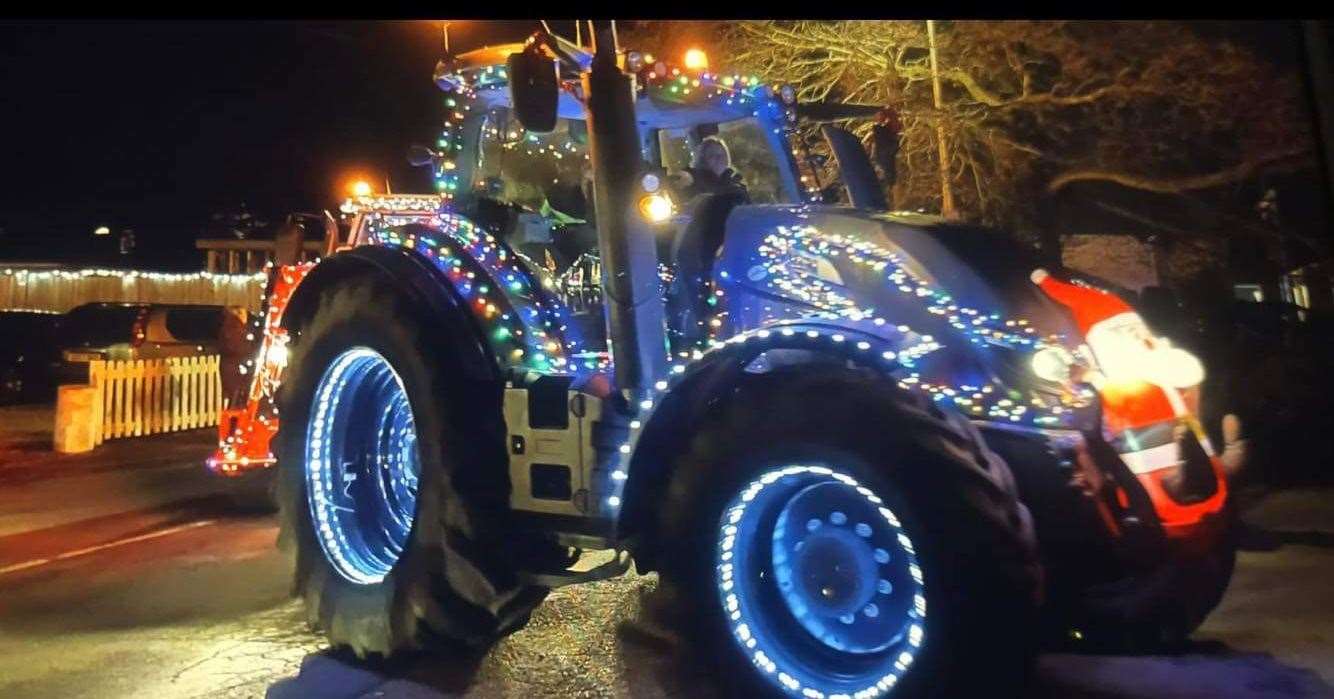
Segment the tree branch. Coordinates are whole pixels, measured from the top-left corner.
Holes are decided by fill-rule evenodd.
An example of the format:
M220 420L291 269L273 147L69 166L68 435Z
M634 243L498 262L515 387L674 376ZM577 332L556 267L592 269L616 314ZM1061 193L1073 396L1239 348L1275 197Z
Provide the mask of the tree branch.
M1048 193L1054 193L1072 183L1083 181L1110 181L1134 189L1169 194L1210 188L1247 179L1264 166L1310 154L1309 150L1303 147L1274 152L1213 173L1177 178L1156 178L1109 170L1087 169L1070 171L1053 178L1045 188Z

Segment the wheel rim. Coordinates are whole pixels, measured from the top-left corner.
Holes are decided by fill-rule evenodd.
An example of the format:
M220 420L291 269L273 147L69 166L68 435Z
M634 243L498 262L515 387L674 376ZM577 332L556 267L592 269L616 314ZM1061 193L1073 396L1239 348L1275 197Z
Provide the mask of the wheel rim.
M741 489L724 510L715 555L718 595L734 641L767 680L791 695L810 697L840 694L873 698L891 691L911 665L925 641L926 590L911 539L899 519L882 498L844 472L822 465L793 465L770 469Z
M316 401L307 426L306 488L313 526L327 559L343 578L360 585L381 582L401 556L415 520L420 464L413 413L402 380L385 357L368 347L354 347L337 356L322 375L315 392Z

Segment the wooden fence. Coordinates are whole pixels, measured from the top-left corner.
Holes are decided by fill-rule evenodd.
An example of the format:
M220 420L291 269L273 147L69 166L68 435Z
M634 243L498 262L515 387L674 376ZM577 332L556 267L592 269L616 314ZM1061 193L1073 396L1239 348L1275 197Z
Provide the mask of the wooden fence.
M190 429L216 427L222 402L219 354L165 359L90 362L89 383L98 391L93 421L101 427L94 431L96 444L108 439L155 434Z

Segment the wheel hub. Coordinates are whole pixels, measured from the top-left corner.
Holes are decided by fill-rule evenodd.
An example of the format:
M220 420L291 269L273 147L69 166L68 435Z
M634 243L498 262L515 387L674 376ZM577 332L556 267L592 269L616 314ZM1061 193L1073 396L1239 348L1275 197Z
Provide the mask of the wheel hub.
M389 573L403 552L415 518L420 465L413 412L401 378L384 356L367 347L354 347L335 357L320 379L307 428L306 455L306 487L312 522L327 559L343 577L357 584L377 584Z
M773 533L773 570L783 601L797 622L813 636L834 650L867 654L882 650L896 641L902 630L902 616L910 605L902 593L907 566L889 552L897 547L893 529L862 495L841 482L826 482L807 486L791 497L781 510Z
M824 465L787 465L766 470L738 492L723 510L715 561L719 600L735 643L760 672L789 696L879 696L890 691L909 669L926 640L926 589L912 542L892 506L848 474Z

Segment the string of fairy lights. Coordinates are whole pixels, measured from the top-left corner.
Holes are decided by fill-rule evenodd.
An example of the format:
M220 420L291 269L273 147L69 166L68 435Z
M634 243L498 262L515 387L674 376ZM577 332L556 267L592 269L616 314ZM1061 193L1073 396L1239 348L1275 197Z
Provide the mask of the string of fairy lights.
M147 271L94 268L75 270L50 269L36 270L25 268L3 268L2 275L14 277L20 286L32 281L44 281L52 279L67 280L75 280L93 278L117 278L123 281L132 281L140 279L156 282L175 282L201 280L236 281L247 281L264 278L265 274L261 272L250 274L221 274L204 271L183 273L151 272Z
M289 336L282 324L283 314L296 288L316 263L310 262L278 267L269 261L263 272L277 274L272 283L266 287L261 303L264 312L253 319L244 340L254 343L258 340L258 349L254 356L241 362L238 368L240 375L251 377L244 418L238 420L230 433L219 438L218 457L212 461L224 472L235 472L252 463L264 464L273 462L272 453L244 454L241 449L255 439L253 435L257 428L271 438L277 429L278 411L276 397L287 364Z
M869 324L879 333L897 332L901 344L895 355L899 364L912 371L902 380L904 386L927 393L936 401L949 400L968 415L1048 427L1058 425L1077 408L1087 405L1093 396L1082 390L1063 391L1053 397L1032 392L1026 401L1020 392L991 383L951 384L926 381L916 369L919 360L947 346L932 335L921 333L902 323L891 323L872 308L858 305L808 265L811 258L833 261L842 260L882 277L888 287L923 305L929 313L941 317L969 343L983 347L991 346L1035 352L1050 347L1063 348L1061 335L1041 336L1028 320L1009 318L962 304L950 294L911 271L899 254L874 243L825 232L812 225L777 226L757 249L763 269L763 286L777 297L795 299L816 309L812 317L839 318ZM723 331L722 317L711 320L711 346L721 345L717 335ZM725 292L716 288L709 300L718 302Z
M911 272L897 253L868 241L852 239L808 226L778 226L759 249L760 256L774 261L772 271L785 266L789 274L769 276L798 288L805 281L813 290L798 289L794 292L810 296L813 304L829 303L824 299L837 299L838 313L870 314L869 310L848 309L853 303L839 297L829 285L804 270L791 268L786 262L801 253L831 260L840 258L883 275L891 288L922 301L930 313L944 317L951 326L962 333L974 344L997 344L1011 348L1024 347L1041 348L1051 344L1061 344L1062 336L1041 337L1027 319L1010 319L959 303L952 295Z
M911 370L920 359L946 346L935 338L877 316L873 308L863 308L809 270L793 262L798 255L842 259L883 276L887 285L924 304L927 311L944 319L970 343L1034 351L1061 344L1061 337L1042 337L1026 319L1008 318L960 303L952 295L912 273L897 253L866 241L853 240L808 226L778 227L761 248L769 284L779 297L798 299L819 310L813 315L867 321L883 330L897 330L904 341L897 353L898 362ZM746 109L776 134L785 134L795 162L803 162L796 150L796 116L790 87L765 84L756 77L712 72L688 72L650 59L628 62L642 96L665 103L719 106ZM949 400L972 415L1043 425L1059 424L1061 414L1084 402L1088 396L1062 394L1059 405L1034 394L1027 402L994 385L945 385L926 381L916 371L906 377L905 384L930 394L935 400ZM504 67L490 66L456 71L441 82L453 88L445 105L451 108L440 144L456 154L461 146L461 124L480 90L501 89L508 84ZM534 155L576 153L574 144L545 143L533 134L507 133L510 148L522 146ZM707 303L716 310L708 323L709 337L704 346L716 345L726 323L722 289L707 290ZM448 158L438 172L437 186L448 194L457 189L456 168ZM807 201L819 201L819 190L803 175ZM678 360L693 355L688 348L677 353ZM492 137L500 137L499 127L493 127Z
M648 57L640 60L632 53L627 65L635 75L641 96L669 104L727 107L737 110L747 109L773 133L783 136L795 162L805 162L799 153L794 91L790 86L766 84L755 76L709 72L687 72ZM443 157L435 172L435 188L449 199L459 190L457 157L462 153L464 133L463 123L475 105L479 91L505 89L508 84L508 74L503 66L494 65L456 70L438 78L438 83L448 88L445 104L447 110L441 135L437 141ZM558 159L566 157L567 153L578 157L580 149L573 143L544 143L535 135L513 129L503 135L497 127L491 126L486 133L494 139L506 135L503 146L511 149L524 146L529 155L549 154ZM808 202L820 202L821 195L813 177L804 174L800 176L804 196ZM568 81L565 86L568 91L579 94L581 87Z
M583 357L581 340L575 336L569 322L569 310L551 293L542 293L539 281L529 274L511 253L491 235L458 214L442 211L428 224L440 237L413 234L387 225L371 225L371 243L408 248L422 254L444 273L483 326L488 342L498 358L508 366L555 373L597 368L597 361L590 357L580 359L585 365L575 366L571 359L576 355Z
M803 225L777 227L759 248L766 279L776 297L795 299L816 309L815 317L865 325L864 335L836 328L777 326L747 330L719 340L726 316L723 288L709 289L709 337L696 347L678 352L669 373L638 406L629 439L618 448L623 461L612 473L602 503L617 510L635 442L650 413L692 367L722 349L742 344L761 351L770 344L820 347L908 373L898 380L901 387L922 392L937 401L950 401L971 416L1043 426L1059 426L1090 394L1062 395L1055 404L1035 394L1025 401L1017 392L992 383L950 385L926 380L915 369L920 360L946 346L938 339L877 315L876 309L859 305L800 259L841 260L880 276L887 285L941 318L972 345L1034 350L1061 343L1061 337L1041 337L1029 322L967 306L913 272L895 251ZM448 111L438 145L442 152L435 171L436 195L380 195L350 204L356 212L367 213L367 243L413 250L432 262L448 279L480 323L494 355L507 367L555 374L609 369L607 353L587 351L571 327L569 307L561 301L559 286L534 276L507 247L450 208L459 187L457 160L464 151L464 124L477 102L479 91L505 88L508 78L502 65L453 72L438 81L449 88L445 103ZM796 118L788 88L766 85L756 78L706 72L690 75L657 62L637 69L641 93L663 102L707 104L745 109L793 146ZM563 158L584 152L573 142L557 143L518 131L505 133L506 147L527 149L532 154ZM282 305L266 303L269 313L256 326L276 340ZM401 228L402 218L385 214L396 210L434 214L419 219L430 230ZM500 127L487 123L485 135L500 139ZM809 201L819 201L818 188L804 190ZM265 356L281 343L266 343Z

